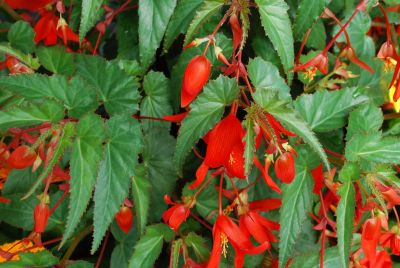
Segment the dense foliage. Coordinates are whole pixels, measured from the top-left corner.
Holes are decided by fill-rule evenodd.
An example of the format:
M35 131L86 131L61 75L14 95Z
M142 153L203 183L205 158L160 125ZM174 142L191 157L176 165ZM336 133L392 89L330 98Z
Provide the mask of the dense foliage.
M400 224L395 205L400 205L400 59L399 55L400 15L399 0L120 0L2 0L1 6L0 51L0 267L244 267L393 267L400 262Z

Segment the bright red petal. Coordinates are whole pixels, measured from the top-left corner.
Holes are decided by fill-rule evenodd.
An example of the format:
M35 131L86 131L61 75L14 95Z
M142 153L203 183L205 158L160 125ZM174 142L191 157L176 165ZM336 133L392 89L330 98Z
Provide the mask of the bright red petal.
M288 184L292 182L295 176L295 166L293 154L289 152L284 152L275 162L274 167L277 178L281 180L283 182Z
M5 0L5 1L8 5L14 9L26 9L31 11L35 11L36 10L44 7L54 1L52 0Z
M207 173L208 173L209 167L203 162L197 170L196 173L196 178L195 182L190 185L189 188L189 189L193 189L199 186L203 182L205 177L206 177Z
M311 171L314 181L314 186L313 191L315 194L319 194L323 186L323 167L321 163L319 166Z
M254 157L253 160L254 163L257 168L262 172L263 178L266 184L273 190L279 193L282 193L281 189L279 187L272 179L267 172L266 172L261 164L257 158L258 157Z
M228 174L228 176L232 178L235 177L241 179L242 179L246 178L245 174L244 165L244 158L243 156L244 152L244 148L242 143L240 142L235 144L229 157L224 165Z
M265 199L261 200L255 201L249 203L249 206L250 210L259 211L267 211L276 209L280 207L282 203L283 202L279 199Z
M216 228L215 229L213 233L213 247L210 256L209 261L207 265L207 268L218 268L220 263L222 251L221 242L221 231Z

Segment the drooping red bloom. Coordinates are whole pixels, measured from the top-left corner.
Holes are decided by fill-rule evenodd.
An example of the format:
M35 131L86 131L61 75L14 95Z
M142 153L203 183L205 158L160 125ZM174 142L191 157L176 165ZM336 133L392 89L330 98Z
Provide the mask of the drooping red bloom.
M128 234L133 224L133 214L131 208L130 208L126 206L121 206L120 210L115 214L115 219L118 225L125 234Z
M311 171L314 181L314 186L313 191L315 194L319 194L324 184L323 167L321 163L319 166Z
M400 234L398 225L395 225L391 230L386 233L381 235L380 239L380 243L381 243L383 247L387 247L391 249L391 253L395 255L400 256Z
M30 147L25 145L20 145L22 146L17 147L10 155L8 159L8 164L12 167L18 169L23 169L32 165L35 161L37 157L36 153L34 151L30 151Z
M207 149L205 158L202 164L198 169L196 173L196 180L190 187L191 189L195 188L201 184L207 174L209 168L215 168L223 166L229 177L236 177L241 179L245 179L244 168L244 160L243 156L244 150L244 146L242 140L245 134L245 131L241 125L241 124L234 114L230 114L222 120L209 132L205 138L204 138L207 144Z
M347 58L353 63L357 65L361 68L364 69L373 74L374 72L374 70L367 64L357 57L356 52L355 54L354 48L350 45L348 45L342 52L340 56L343 56Z
M41 8L43 8L47 5L53 2L53 0L5 0L5 1L11 8L16 9L26 9L31 11L35 11Z
M169 195L165 195L164 197L164 201L168 204L173 205L173 206L163 213L162 218L174 231L178 231L179 228L182 223L188 218L190 214L190 210L194 205L194 201L190 199L188 200L187 204L183 204L177 203L172 201Z
M40 202L41 203L37 204L34 210L34 231L39 234L43 233L45 230L50 214L51 211L49 207L46 203Z
M279 156L275 162L274 167L275 173L278 179L279 179L283 182L288 184L292 182L294 178L296 173L295 170L295 166L293 154L293 153L288 151Z
M253 161L255 165L261 172L265 183L273 190L279 193L282 193L281 189L279 187L272 179L269 175L268 170L272 159L266 158L265 162L265 166L263 167L256 156L254 156Z
M322 52L317 55L305 63L294 67L294 71L303 71L306 69L310 68L310 67L318 69L322 74L327 74L328 72L328 58L327 53L324 53Z
M232 30L233 36L233 42L234 52L238 48L241 43L243 34L242 27L241 27L239 22L238 17L234 12L230 17L229 22Z
M14 57L6 55L6 65L8 69L10 74L29 73L34 73L34 71L30 68L24 64Z
M232 245L235 251L234 267L242 267L244 260L244 254L259 254L267 250L270 245L268 242L266 242L258 246L254 246L251 242L248 236L226 215L220 214L217 218L213 230L213 246L209 261L207 267L210 268L218 268L221 259L221 255L226 256L227 252L228 242Z
M381 234L381 222L379 218L375 217L375 218L368 219L363 225L363 228L361 242L362 248L367 259L369 263L370 267L374 267L377 257L377 252L376 248Z
M389 42L387 41L383 43L377 55L378 58L385 60L388 58L390 58L395 59L397 54L394 46L392 42Z
M190 104L193 100L198 94L208 80L210 75L211 70L211 66L210 62L206 57L202 55L198 55L193 58L189 63L186 68L183 78L182 84L181 99L181 107L185 107Z
M79 42L79 36L73 32L64 19L58 17L51 12L42 12L41 17L37 23L34 28L35 33L35 37L34 39L36 43L38 43L43 40L45 45L47 46L56 45L58 37L62 39L64 44L67 44L68 41Z

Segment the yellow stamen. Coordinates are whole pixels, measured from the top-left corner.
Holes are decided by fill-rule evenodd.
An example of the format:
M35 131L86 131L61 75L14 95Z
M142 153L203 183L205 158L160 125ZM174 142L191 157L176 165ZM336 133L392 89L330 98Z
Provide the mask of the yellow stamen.
M229 156L229 162L232 166L235 162L235 157L234 159L233 154L232 152Z
M400 99L396 101L393 100L393 98L395 91L395 85L393 85L389 90L389 100L390 102L393 106L394 110L398 113L400 110ZM399 83L398 81L397 83Z
M388 72L392 70L395 66L397 63L398 62L394 59L389 57L385 59L384 68L384 72Z
M221 233L221 239L222 253L225 259L227 257L228 241L229 243L227 236L223 233Z
M11 254L18 252L36 252L44 250L44 247L32 247L34 246L32 242L28 241L25 241L17 240L11 243L7 243L2 245L0 245L0 250L7 252ZM0 263L2 262L6 262L12 260L19 260L19 255L15 254L11 259L7 259L1 256L0 257Z

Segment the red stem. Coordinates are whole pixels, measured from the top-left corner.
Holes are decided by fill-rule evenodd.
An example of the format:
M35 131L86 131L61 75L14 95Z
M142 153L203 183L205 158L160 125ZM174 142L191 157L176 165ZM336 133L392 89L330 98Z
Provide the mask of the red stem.
M382 5L379 2L378 5L382 12L384 16L385 20L386 28L387 41L390 45L392 42L390 30L390 25L388 17L386 12Z
M212 227L207 223L195 214L192 212L190 212L190 215L197 221L206 228L211 231L212 231Z
M65 198L67 196L68 192L69 191L64 191L64 192L57 202L55 204L51 210L50 213L51 216L53 213Z
M111 231L108 231L104 240L101 250L99 257L96 264L95 268L99 268L104 254L105 250L108 240L110 232Z
M219 215L222 215L223 214L222 205L222 186L224 177L224 173L222 173L220 177L219 192Z

